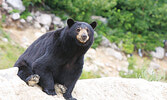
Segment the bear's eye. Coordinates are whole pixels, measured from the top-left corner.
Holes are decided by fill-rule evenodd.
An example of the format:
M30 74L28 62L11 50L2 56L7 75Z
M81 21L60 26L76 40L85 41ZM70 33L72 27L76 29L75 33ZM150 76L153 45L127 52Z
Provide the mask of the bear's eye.
M77 28L76 31L79 32L80 32L80 28Z
M88 27L87 29L86 29L88 33L89 31Z

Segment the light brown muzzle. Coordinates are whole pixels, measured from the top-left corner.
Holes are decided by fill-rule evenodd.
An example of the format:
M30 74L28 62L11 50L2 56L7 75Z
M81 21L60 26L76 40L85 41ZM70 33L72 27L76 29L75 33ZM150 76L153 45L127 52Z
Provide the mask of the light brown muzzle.
M85 43L89 40L89 36L87 30L87 28L82 29L84 28L78 28L77 30L77 34L78 33L76 37L79 42L81 43Z

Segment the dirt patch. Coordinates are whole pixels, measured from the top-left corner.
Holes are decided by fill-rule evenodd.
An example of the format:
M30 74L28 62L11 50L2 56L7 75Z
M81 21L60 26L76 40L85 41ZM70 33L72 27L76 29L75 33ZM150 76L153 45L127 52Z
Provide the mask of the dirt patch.
M12 41L16 42L16 43L21 45L22 47L26 48L32 43L39 37L45 33L42 33L39 29L35 29L35 28L30 27L24 30L19 30L15 28L4 28L3 30L9 34L12 40Z

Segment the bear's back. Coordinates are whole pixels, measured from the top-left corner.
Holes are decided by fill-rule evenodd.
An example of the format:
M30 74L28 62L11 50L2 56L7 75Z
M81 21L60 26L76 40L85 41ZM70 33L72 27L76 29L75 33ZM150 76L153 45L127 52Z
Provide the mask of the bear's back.
M48 45L52 45L54 41L54 39L57 39L54 37L56 33L57 35L56 34L57 38L58 38L59 35L57 34L61 34L57 32L59 32L59 29L58 31L54 31L46 33L40 37L30 45L24 53L20 56L15 65L16 66L18 65L16 64L22 61L22 60L26 61L26 62L30 67L34 61L44 55L48 48L46 48L50 46Z

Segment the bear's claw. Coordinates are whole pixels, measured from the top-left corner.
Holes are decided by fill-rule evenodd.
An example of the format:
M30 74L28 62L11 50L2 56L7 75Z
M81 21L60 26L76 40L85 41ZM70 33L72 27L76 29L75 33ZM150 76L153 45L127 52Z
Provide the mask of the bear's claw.
M26 80L26 81L29 86L34 86L39 82L40 76L36 74L29 76Z

